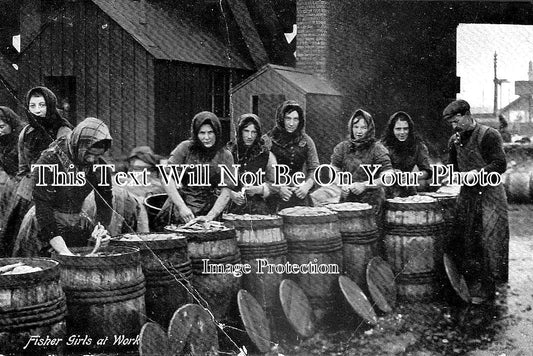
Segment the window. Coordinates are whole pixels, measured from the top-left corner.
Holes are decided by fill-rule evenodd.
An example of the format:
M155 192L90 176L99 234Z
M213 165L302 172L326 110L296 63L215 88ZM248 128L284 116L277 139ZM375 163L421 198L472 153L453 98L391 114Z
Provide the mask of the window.
M228 71L218 70L211 73L210 87L211 107L211 111L221 118L226 118L230 116L230 99L229 95L230 81L230 72Z

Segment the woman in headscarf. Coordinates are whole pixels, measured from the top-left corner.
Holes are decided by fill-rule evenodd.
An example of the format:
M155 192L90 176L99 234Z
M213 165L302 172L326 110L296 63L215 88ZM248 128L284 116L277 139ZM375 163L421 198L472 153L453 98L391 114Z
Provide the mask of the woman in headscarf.
M261 131L261 125L259 117L254 114L248 113L240 116L237 125L237 142L229 146L235 163L240 165L239 172L239 177L248 172L256 173L260 170L265 171L263 184L256 184L247 187L240 184L236 187L239 191L230 191L231 202L229 212L237 214L268 214L272 213L265 200L272 192L272 183L274 179L274 166L277 160L266 146Z
M424 143L418 136L415 130L413 119L405 112L399 111L391 115L381 141L388 150L390 155L393 169L402 172L412 172L415 165L417 166L419 173L418 177L420 182L431 178L431 169L429 161L429 153L427 147ZM399 196L403 197L416 194L417 190L415 186L407 186L405 182L399 182L402 184L397 184L386 190L390 198Z
M36 164L41 166L46 165L57 166L57 171L72 177L79 177L82 173L85 180L73 179L65 184L52 184L57 178L58 174L49 169L34 170L33 177L37 183L39 177L43 179L43 183L35 186L33 194L35 202L35 213L38 229L39 241L26 240L17 242L15 250L17 255L29 256L40 251L40 255L47 255L47 248L51 247L57 252L63 254L71 254L69 247L86 246L96 224L101 223L105 228L110 224L112 212L112 191L110 170L93 170L93 164L107 164L102 157L106 151L110 148L112 140L108 128L101 120L94 118L87 118L75 127L70 136L66 137L61 137L42 153ZM90 221L86 214L82 214L82 206L85 199L93 191L95 191L96 209L96 221Z
M3 226L8 212L12 209L17 186L15 176L18 170L18 151L17 147L18 137L21 127L21 122L19 117L9 107L0 106L0 166L3 170L2 187L0 193L0 226ZM10 255L12 241L8 236L4 236L0 244L0 257L9 257Z
M385 193L381 181L378 177L386 171L392 170L392 166L388 151L375 137L375 127L373 118L369 113L361 109L357 109L351 116L348 124L350 139L340 142L334 149L331 158L331 164L336 171L351 172L352 184L340 184L343 191L343 201L367 203L372 206L376 215L376 221L380 226L385 197ZM379 165L375 175L375 186L368 185L369 177L361 165ZM371 172L376 167L370 166Z
M4 240L6 236L11 237L16 236L18 232L24 217L32 205L32 192L34 185L32 178L31 165L36 163L42 153L55 139L67 135L72 131L72 127L68 121L61 117L57 108L57 99L54 93L46 87L34 87L27 92L25 100L26 110L26 115L28 123L21 131L18 140L18 167L17 178L19 181L13 206L8 213L4 227L0 233L0 238Z
M163 186L169 197L155 219L155 226L158 231L171 223L191 222L194 218L198 221L209 221L218 218L229 201L230 197L231 182L225 181L229 186L219 186L221 171L219 164L225 165L232 172L233 157L221 142L221 125L217 116L213 112L204 111L195 115L191 123L191 137L178 145L172 152L168 161L169 165L192 165L193 169L187 167L181 182L172 181L168 182L162 181ZM189 172L194 177L199 178L197 169L203 165L209 165L209 186L199 186L189 181ZM177 173L182 171L178 168Z
M300 205L310 205L309 191L313 188L315 182L313 176L314 172L319 165L318 155L315 144L311 137L305 133L305 117L302 107L295 101L289 100L284 102L277 108L276 115L276 126L266 134L265 141L276 158L278 164L288 166L291 177L296 172L301 172L305 173L305 182L298 186L283 186L279 187L279 198L274 203L276 210L280 210L289 207Z

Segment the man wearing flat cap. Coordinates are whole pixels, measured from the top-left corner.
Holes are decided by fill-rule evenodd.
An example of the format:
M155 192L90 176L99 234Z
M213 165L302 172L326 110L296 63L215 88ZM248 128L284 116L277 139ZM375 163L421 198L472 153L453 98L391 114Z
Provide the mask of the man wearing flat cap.
M459 196L455 232L451 242L451 251L467 281L473 302L481 302L495 298L495 283L506 282L508 278L508 254L509 234L507 200L503 184L495 186L483 186L479 184L471 186L465 184L461 188ZM501 135L496 129L477 123L471 116L469 103L463 100L455 100L443 110L443 117L453 128L455 132L449 140L449 160L456 172L468 172L466 181L472 184L474 175L479 175L480 171L502 173L506 171L506 160Z

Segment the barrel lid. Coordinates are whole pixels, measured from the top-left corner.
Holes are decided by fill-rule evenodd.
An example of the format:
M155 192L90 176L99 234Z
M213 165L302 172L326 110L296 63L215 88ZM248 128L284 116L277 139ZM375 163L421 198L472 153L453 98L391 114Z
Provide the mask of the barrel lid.
M224 214L222 219L226 225L233 227L236 229L245 229L250 230L269 229L283 226L283 221L281 217L277 215L269 215L247 214L241 215L229 213L230 214Z
M467 303L470 303L471 299L468 287L464 278L464 276L459 273L455 264L451 258L446 254L444 254L443 259L446 273L449 280L454 290L461 299Z
M253 296L248 291L241 289L238 293L238 304L240 315L247 333L252 341L260 352L265 353L270 351L270 344L271 334L267 318L262 308Z
M279 292L281 303L284 313L293 329L302 337L311 337L315 332L315 328L313 320L313 311L307 297L301 288L292 280L285 279L280 283Z
M216 327L208 311L198 304L186 304L179 308L174 314L169 325L168 335L173 352L168 354L181 354L187 345L191 355L218 354L218 337Z
M170 343L166 333L159 324L152 322L148 322L143 325L140 332L139 355L142 356L166 356L172 354Z
M339 285L342 292L344 296L350 305L356 313L366 321L372 325L377 325L377 317L371 305L366 296L362 291L358 285L349 278L345 276L339 276Z
M391 312L396 303L397 293L393 272L389 264L380 257L374 257L368 263L366 271L366 275L369 292L372 299L381 311L386 313Z

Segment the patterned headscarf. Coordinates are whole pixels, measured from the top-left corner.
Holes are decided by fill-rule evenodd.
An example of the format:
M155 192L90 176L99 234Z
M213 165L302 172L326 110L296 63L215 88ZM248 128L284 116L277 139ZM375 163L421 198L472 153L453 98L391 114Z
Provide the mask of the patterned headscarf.
M361 109L357 109L351 116L348 124L348 128L350 136L351 148L353 150L357 150L364 149L368 147L373 144L376 140L375 135L375 126L374 121L371 115L367 112ZM365 135L360 139L356 140L353 133L353 125L362 118L366 122L368 129Z
M104 142L104 146L106 150L110 148L112 139L108 128L104 122L96 118L91 117L85 119L76 126L70 135L68 145L70 155L74 162L81 165L84 165L84 156L87 150L88 150L95 144L102 141Z

